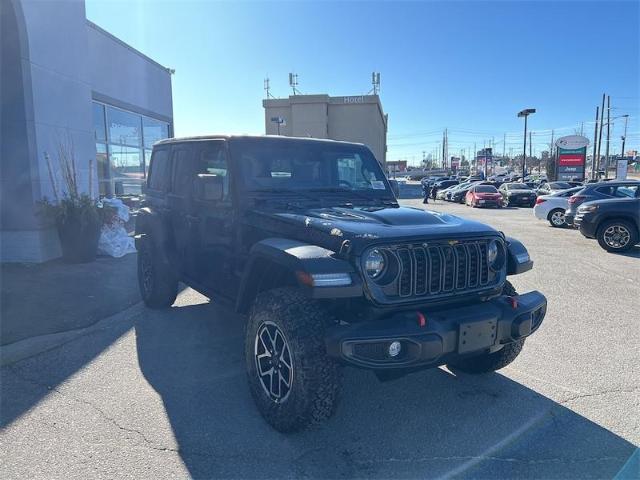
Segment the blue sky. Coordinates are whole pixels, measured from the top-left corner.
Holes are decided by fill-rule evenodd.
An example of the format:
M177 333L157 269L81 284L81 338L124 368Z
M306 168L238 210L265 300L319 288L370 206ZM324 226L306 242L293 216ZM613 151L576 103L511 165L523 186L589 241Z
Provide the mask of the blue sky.
M369 91L371 71L381 71L381 100L389 118L389 159L405 158L415 161L436 150L444 128L449 128L450 154L495 141L496 150L501 153L503 133L508 133L506 149L520 152L522 141L522 120L515 117L518 110L531 106L539 111L530 118L536 152L545 149L554 128L557 134L573 134L583 121L585 135L592 138L595 110L604 91L612 97L612 116L630 114L627 147L640 148L640 55L639 42L640 2L521 1L377 2L308 2L120 1L86 0L87 17L160 63L177 70L173 78L175 135L216 133L264 133L263 78L270 77L273 96L289 96L288 72L298 72L301 92L333 95L357 95ZM613 123L612 152L620 152L621 119Z

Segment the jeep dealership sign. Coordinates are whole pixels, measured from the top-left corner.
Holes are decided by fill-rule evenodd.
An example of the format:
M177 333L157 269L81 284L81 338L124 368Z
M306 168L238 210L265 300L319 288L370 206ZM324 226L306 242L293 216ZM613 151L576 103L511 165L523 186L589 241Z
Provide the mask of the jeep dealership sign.
M558 180L571 180L573 179L584 180L585 176L586 151L590 141L585 137L577 135L572 135L559 138L556 142L558 163L557 161Z

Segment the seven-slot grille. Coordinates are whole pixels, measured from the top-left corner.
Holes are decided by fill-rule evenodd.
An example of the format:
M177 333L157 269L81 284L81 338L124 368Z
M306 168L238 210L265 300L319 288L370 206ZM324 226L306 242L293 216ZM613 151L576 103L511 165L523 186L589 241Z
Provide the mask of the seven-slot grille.
M489 269L487 258L487 246L490 240L481 240L455 243L411 245L402 245L391 248L386 251L394 255L398 261L399 269L396 284L397 288L396 295L402 297L437 295L470 290L475 290L491 286L499 280L498 276Z

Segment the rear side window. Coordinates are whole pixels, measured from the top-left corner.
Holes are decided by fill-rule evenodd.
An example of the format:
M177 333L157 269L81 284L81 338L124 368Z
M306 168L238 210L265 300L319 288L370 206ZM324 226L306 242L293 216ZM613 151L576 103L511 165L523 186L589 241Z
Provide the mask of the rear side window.
M150 171L148 183L148 188L153 190L162 191L166 191L169 185L169 150L165 148L154 150L151 160Z
M175 147L172 151L173 174L172 193L181 197L185 197L189 194L195 175L195 168L191 148L182 145Z

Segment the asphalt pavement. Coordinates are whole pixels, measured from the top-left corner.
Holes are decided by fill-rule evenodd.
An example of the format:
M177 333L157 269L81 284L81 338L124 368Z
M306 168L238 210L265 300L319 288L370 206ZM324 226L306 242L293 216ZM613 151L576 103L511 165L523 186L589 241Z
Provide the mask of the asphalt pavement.
M349 368L344 370L344 392L337 413L327 424L289 436L275 432L263 422L251 400L243 367L243 318L187 288L171 309L159 312L133 306L93 330L59 347L1 368L0 478L166 478L170 477L235 478L638 478L638 454L631 459L640 442L640 334L639 321L640 277L640 248L625 256L608 254L573 230L552 228L534 218L531 209L480 210L441 202L429 208L481 220L525 242L535 263L533 270L511 280L520 292L538 289L548 296L548 317L513 364L497 373L478 376L455 374L443 368L420 372L382 384L369 372ZM422 208L421 200L406 200L407 204Z

